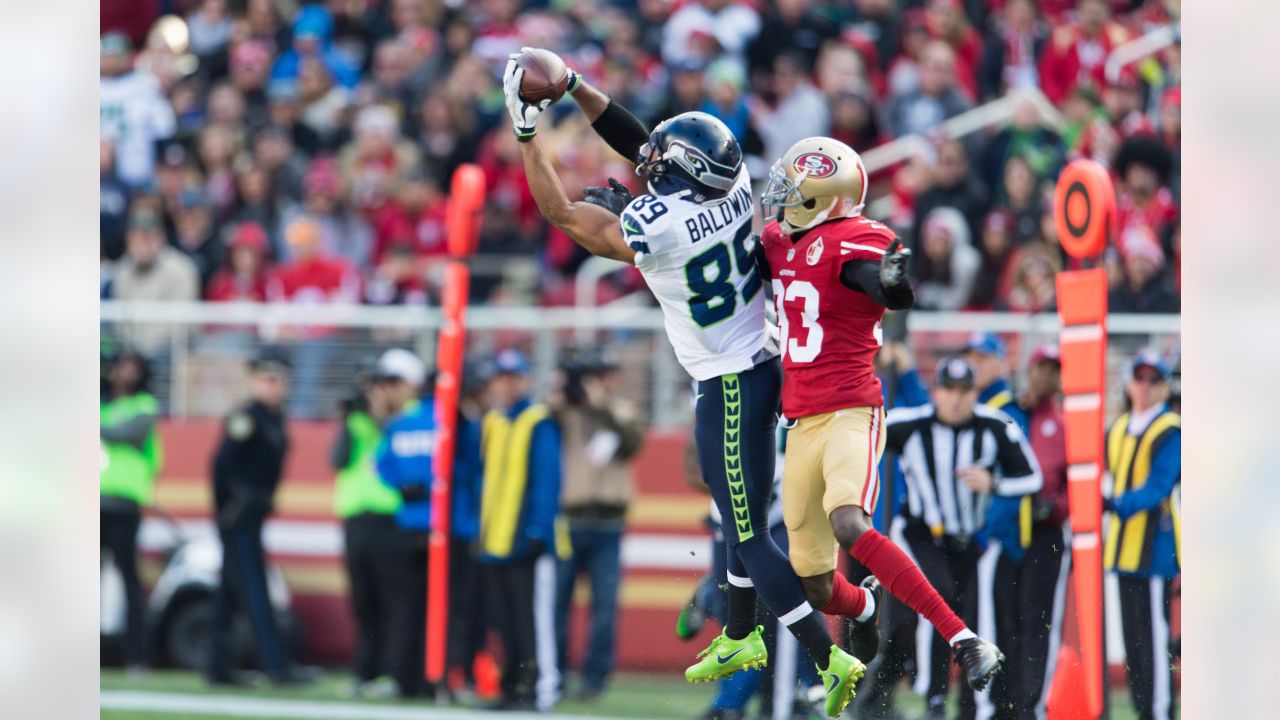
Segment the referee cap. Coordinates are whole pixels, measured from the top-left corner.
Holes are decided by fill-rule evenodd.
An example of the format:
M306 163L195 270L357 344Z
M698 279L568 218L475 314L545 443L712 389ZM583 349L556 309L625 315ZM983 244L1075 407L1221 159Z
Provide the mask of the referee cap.
M937 387L956 387L973 388L976 384L975 373L972 366L963 358L956 355L942 359L937 365L935 382Z

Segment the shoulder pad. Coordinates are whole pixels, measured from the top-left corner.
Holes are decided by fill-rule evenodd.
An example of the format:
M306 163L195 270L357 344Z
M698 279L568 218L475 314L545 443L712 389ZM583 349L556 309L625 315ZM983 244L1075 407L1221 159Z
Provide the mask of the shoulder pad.
M253 435L255 427L255 423L251 413L246 410L242 409L231 414L227 419L225 425L226 433L228 438L238 442L246 440Z

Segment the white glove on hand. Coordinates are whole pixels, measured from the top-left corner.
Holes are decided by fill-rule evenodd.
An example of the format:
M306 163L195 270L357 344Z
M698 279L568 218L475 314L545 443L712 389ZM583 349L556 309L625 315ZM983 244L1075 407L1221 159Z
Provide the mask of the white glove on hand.
M521 99L519 93L524 71L516 62L517 53L510 56L504 72L503 83L506 107L512 120L514 133L519 141L526 142L536 136L536 124L538 116L550 105L550 99L545 99L536 104L528 103Z

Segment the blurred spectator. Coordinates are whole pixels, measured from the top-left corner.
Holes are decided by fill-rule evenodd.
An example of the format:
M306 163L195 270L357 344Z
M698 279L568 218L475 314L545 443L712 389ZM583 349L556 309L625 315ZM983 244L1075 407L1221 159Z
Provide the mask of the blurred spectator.
M205 286L214 273L221 266L224 248L218 235L211 209L203 192L197 187L188 187L182 191L179 204L174 215L174 233L171 239L171 244L190 258L200 276L201 287Z
M926 214L921 232L921 250L914 265L916 289L916 309L958 311L968 304L976 274L981 263L979 252L972 247L969 227L960 211L951 207L939 207Z
M1031 0L1006 0L1003 9L992 15L984 44L984 54L977 78L980 98L985 101L1004 95L1009 90L1017 88L1039 88L1039 80L1036 60L1042 53L1049 31L1045 24L1039 19L1036 4Z
M319 226L322 246L326 254L363 268L368 265L372 246L372 233L367 223L346 203L342 177L332 158L322 157L311 162L304 179L304 202L286 208L283 213L285 226L304 216ZM288 257L293 247L289 245L284 256Z
M684 112L700 110L706 101L705 78L706 62L699 58L690 58L670 65L670 87L664 102L659 106L654 117L650 119L650 126L655 126L661 122Z
M1055 275L1062 269L1060 255L1056 249L1042 243L1033 243L1020 248L1013 257L1008 270L1011 274L1004 284L1008 286L1007 292L999 295L996 310L1029 313L1049 312L1056 309L1056 294Z
M266 300L267 265L266 256L268 246L266 233L262 226L254 222L244 222L235 227L229 239L225 265L214 274L206 288L205 299L212 301L241 301L262 302Z
M394 245L404 246L416 257L439 257L447 251L445 222L446 218L446 199L437 180L416 168L411 168L407 172L402 183L388 202L371 209L368 214L374 235L372 262L375 266L381 265L388 250Z
M728 60L719 60L708 67L705 78L707 98L699 109L723 121L739 142L745 155L761 155L764 150L763 141L757 131L744 93L747 82L746 75L736 63Z
M955 53L955 76L958 87L970 102L978 97L977 72L983 53L982 37L970 24L961 0L929 0L926 6L926 17L933 37L946 43Z
M899 28L895 14L895 3L891 0L854 0L853 7L855 14L853 21L845 24L847 41L864 39L874 50L874 58L864 58L870 65L874 65L878 75L884 75L891 61L898 55L899 43ZM909 16L917 18L917 24L923 29L923 17L918 8L905 10L904 19ZM886 88L877 85L876 92L883 92Z
M399 185L408 170L420 164L420 153L414 145L401 137L397 118L394 112L386 106L372 105L362 109L356 117L354 140L342 149L337 159L344 184L350 190L353 207L363 210L386 203Z
M199 137L197 152L197 159L204 178L204 187L208 201L217 209L220 214L230 209L235 197L235 174L232 166L240 150L240 141L234 130L236 125L210 124L203 129Z
M235 198L229 219L234 222L253 222L264 228L277 228L279 223L279 210L272 192L271 178L268 172L263 166L250 163L241 163L237 170L235 193Z
M300 91L297 84L285 81L270 83L267 93L269 122L273 129L285 133L293 146L308 157L320 151L322 139L319 132L302 120L301 113L302 108Z
M582 685L579 694L582 699L595 699L603 690L615 664L616 619L621 576L621 543L627 510L633 493L631 461L643 446L645 426L635 407L621 397L622 377L619 367L605 362L592 362L563 368L564 382L560 398L553 406L563 435L564 475L561 506L568 523L572 551L569 558L560 562L558 570L557 611L558 652L562 671L568 671L569 614L577 578L586 574L591 590L591 609L587 650L581 662Z
M100 143L100 253L103 258L114 261L119 259L124 253L127 216L131 195L129 189L119 177L116 171L114 144L104 138Z
M188 33L188 46L191 52L204 60L226 47L230 40L232 32L232 21L227 12L227 0L202 0L196 9L186 15L186 22Z
M693 0L671 14L663 29L662 57L667 63L674 64L695 58L707 63L723 53L742 62L749 42L760 32L761 22L758 13L750 4L736 0Z
M266 45L258 41L250 40L236 43L231 49L229 59L231 84L240 93L246 109L245 116L250 127L257 127L267 122L269 117L267 91L270 68L271 53Z
M865 59L853 48L833 41L822 46L815 67L815 76L818 89L830 100L842 94L851 92L866 93L871 91Z
M913 227L918 247L924 219L935 208L947 206L958 210L966 220L970 237L975 236L988 206L986 190L970 173L969 156L966 148L959 140L945 140L938 146L936 167L932 171L932 184L920 194L915 203Z
M771 85L772 106L756 98L752 106L759 132L763 139L766 159L780 158L791 145L803 138L827 134L830 126L830 115L825 98L811 83L801 57L790 53L781 53L776 57Z
M1114 168L1119 181L1117 204L1118 223L1122 240L1130 229L1143 226L1158 238L1165 234L1177 215L1172 195L1167 186L1172 164L1172 155L1163 143L1151 136L1141 136L1125 141L1120 147L1115 157Z
M1021 245L1036 237L1040 230L1039 226L1043 210L1042 203L1043 192L1037 176L1032 169L1029 162L1022 156L1016 154L1009 157L1004 167L1002 182L997 200L999 206L1010 214L1012 222L1011 229L1015 245Z
M126 239L126 255L117 265L111 285L111 296L116 299L131 301L193 301L199 298L200 279L197 270L189 258L166 243L160 217L149 205L131 211ZM152 357L159 351L166 350L171 328L167 326L153 323L141 323L125 328L124 334L138 351Z
M951 47L940 41L934 41L926 45L921 54L919 84L917 88L904 92L895 92L889 97L884 110L884 118L887 130L894 138L914 134L924 135L944 121L970 108L970 103L956 87L955 54Z
M1106 0L1077 0L1075 21L1055 28L1040 58L1039 67L1041 89L1051 102L1062 103L1078 85L1091 86L1096 89L1105 86L1105 63L1112 50L1130 38L1130 32L1111 18L1111 9Z
M300 120L309 127L319 136L321 147L330 148L337 146L340 142L341 123L348 104L348 93L340 86L335 84L331 73L317 58L306 58L301 62L297 79L297 86L301 108Z
M780 53L787 52L802 58L802 67L813 67L817 60L819 50L825 42L837 37L839 28L821 13L826 8L815 8L814 0L778 0L774 3L768 3L761 22L759 34L751 41L747 49L749 71L753 74L759 72L770 73L774 67L776 59Z
M522 0L484 0L477 4L479 12L473 21L476 25L476 36L471 48L472 52L489 66L500 66L509 54L519 51L522 44L516 25L522 4Z
M324 6L316 4L302 6L292 26L292 46L278 57L271 71L272 80L288 80L301 81L304 63L309 60L318 61L333 79L344 88L354 88L359 79L359 70L353 60L332 45L334 26L333 17Z
M305 217L290 222L285 229L285 239L290 248L292 260L281 264L267 281L267 299L273 302L288 302L309 306L358 303L360 296L360 278L354 266L345 258L331 254L323 245L323 229L317 220ZM331 326L308 325L281 329L283 333L298 340L294 348L294 382L296 390L291 396L290 414L314 419L322 413L316 401L318 390L324 381L324 372L336 347Z
M458 166L465 162L473 161L477 150L476 119L470 107L464 103L454 102L443 93L431 93L422 98L414 130L411 134L421 145L424 164L433 169L442 181L448 181Z
M890 58L887 74L885 91L886 97L911 94L919 89L921 80L921 64L924 51L931 41L925 11L920 8L912 8L904 12L899 30L900 36L899 40L900 52Z
M1047 178L1056 178L1065 156L1065 146L1058 134L1041 123L1039 112L1029 99L1024 99L1016 105L1011 124L1000 130L988 141L981 170L981 179L987 187L999 187L1009 159L1016 155L1021 157L1035 176L1037 183Z
M167 102L155 77L147 73L134 71L131 66L132 45L127 37L118 33L109 33L101 38L100 71L100 132L102 138L112 142L116 150L116 171L122 181L133 188L143 186L151 180L154 162L154 148L156 141L169 137L175 129L175 120L172 108Z
M851 91L839 94L831 99L831 114L832 126L830 130L830 136L845 143L860 153L879 145L884 139L870 99L864 92Z
M369 278L365 291L365 299L368 303L378 305L426 305L428 300L423 268L418 261L416 250L411 241L393 241L389 246Z
M1007 270L1015 253L1013 237L1013 217L1007 210L992 210L987 216L983 225L980 248L982 263L974 283L970 304L974 309L989 310L993 308L997 297L1002 297L1008 289L1003 285L1008 279Z
M1108 311L1120 313L1176 313L1180 311L1180 302L1165 271L1166 262L1158 240L1148 227L1138 226L1127 228L1122 236L1122 247L1123 281L1109 293Z

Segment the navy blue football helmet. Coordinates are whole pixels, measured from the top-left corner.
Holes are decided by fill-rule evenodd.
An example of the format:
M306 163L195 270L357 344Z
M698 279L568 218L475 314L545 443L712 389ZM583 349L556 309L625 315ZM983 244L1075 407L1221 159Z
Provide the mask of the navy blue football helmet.
M685 199L699 204L726 197L736 181L742 166L742 153L738 142L724 123L707 113L694 111L683 113L663 121L651 132L648 142L640 148L635 174L646 178L652 193L659 195L680 195Z

